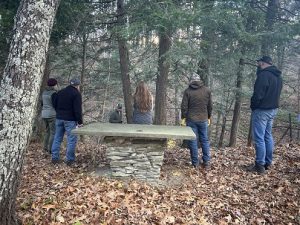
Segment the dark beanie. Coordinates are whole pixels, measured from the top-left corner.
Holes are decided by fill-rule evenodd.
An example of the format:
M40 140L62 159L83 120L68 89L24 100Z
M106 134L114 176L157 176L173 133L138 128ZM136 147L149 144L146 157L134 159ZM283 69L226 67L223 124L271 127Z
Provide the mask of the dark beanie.
M47 82L47 85L50 86L55 86L57 84L57 80L53 78L49 78Z

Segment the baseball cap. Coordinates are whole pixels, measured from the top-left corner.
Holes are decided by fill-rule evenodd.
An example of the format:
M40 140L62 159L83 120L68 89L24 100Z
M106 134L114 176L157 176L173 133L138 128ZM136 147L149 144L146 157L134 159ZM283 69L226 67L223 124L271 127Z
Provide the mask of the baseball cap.
M269 64L272 65L272 58L268 56L263 56L255 61L257 61L257 62L261 61Z
M76 86L80 85L80 80L77 78L72 78L70 81L70 85Z

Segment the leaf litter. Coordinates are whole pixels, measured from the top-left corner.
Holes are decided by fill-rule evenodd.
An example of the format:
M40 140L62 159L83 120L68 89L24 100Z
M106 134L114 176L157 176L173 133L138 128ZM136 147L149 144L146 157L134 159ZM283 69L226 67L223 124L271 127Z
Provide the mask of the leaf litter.
M166 150L161 173L161 185L152 185L138 180L117 180L93 175L96 163L107 164L105 157L105 146L95 144L91 141L87 143L79 143L77 147L77 162L75 167L70 168L63 163L56 165L52 165L50 156L43 154L41 144L31 143L26 154L22 178L17 199L17 212L23 223L28 225L37 224L57 225L62 224L80 225L95 224L192 224L217 224L221 225L232 224L300 224L300 146L296 144L288 144L277 146L274 157L274 164L266 174L261 176L246 172L241 168L254 160L254 149L241 146L236 148L212 149L212 165L210 170L192 168L189 162L189 150L176 147Z

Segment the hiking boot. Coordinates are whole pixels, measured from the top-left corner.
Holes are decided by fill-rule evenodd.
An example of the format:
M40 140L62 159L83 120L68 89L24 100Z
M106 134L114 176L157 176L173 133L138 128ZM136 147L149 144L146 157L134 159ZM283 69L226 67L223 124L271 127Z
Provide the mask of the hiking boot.
M199 164L194 165L196 164L194 164L192 165L194 169L199 169Z
M249 166L246 168L248 172L257 172L259 174L264 174L265 172L265 167L259 164L255 163L253 166L253 164Z
M75 162L76 161L66 161L66 165L70 167L73 167Z
M265 170L269 170L271 166L272 165L266 164L264 166Z
M202 167L205 169L210 169L210 162L209 161L205 161L202 163Z
M52 161L51 161L53 165L56 165L60 163L60 161L56 159L52 159Z

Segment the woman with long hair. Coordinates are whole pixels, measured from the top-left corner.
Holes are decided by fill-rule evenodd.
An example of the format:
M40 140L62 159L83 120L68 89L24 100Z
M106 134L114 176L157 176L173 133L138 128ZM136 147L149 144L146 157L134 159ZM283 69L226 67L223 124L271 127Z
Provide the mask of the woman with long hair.
M152 124L153 120L152 118L153 98L147 86L144 82L145 81L141 81L136 88L136 89L135 93L133 97L134 99L134 103L133 108L134 106L133 119L133 123L136 124Z

